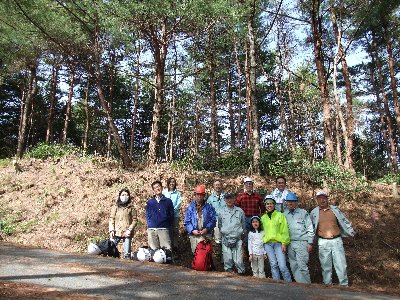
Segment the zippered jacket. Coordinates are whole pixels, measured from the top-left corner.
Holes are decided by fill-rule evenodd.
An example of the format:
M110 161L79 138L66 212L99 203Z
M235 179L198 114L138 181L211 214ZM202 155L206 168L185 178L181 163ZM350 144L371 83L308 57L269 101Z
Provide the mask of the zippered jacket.
M170 228L173 223L174 215L174 210L172 201L168 198L163 195L162 196L159 202L153 197L148 200L146 207L146 219L148 228Z
M201 230L206 227L208 234L212 233L215 227L216 223L216 213L214 207L208 203L206 201L202 209L203 217L203 224L202 228L198 228L198 223L196 206L196 202L194 199L189 206L186 211L184 222L185 228L189 235L192 235L192 230Z
M352 237L355 235L355 231L353 228L351 223L341 211L339 208L333 205L329 205L329 206L336 217L337 220L341 231L341 237ZM314 228L314 233L316 232L319 220L319 211L320 209L318 205L317 207L312 210L310 214L311 220L313 224Z
M279 242L286 245L290 244L290 237L289 233L288 224L284 214L278 211L274 210L272 214L270 219L266 212L261 218L262 227L264 232L263 243L273 242Z

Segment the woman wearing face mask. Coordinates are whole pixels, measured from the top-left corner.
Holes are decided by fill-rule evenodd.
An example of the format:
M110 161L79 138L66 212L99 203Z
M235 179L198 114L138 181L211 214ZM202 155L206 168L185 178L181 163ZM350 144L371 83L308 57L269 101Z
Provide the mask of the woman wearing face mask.
M130 258L131 248L131 243L134 229L137 223L137 213L132 204L132 198L128 189L124 188L120 192L117 200L111 209L109 221L109 227L110 239L114 239L116 246L122 239L123 243L123 258Z

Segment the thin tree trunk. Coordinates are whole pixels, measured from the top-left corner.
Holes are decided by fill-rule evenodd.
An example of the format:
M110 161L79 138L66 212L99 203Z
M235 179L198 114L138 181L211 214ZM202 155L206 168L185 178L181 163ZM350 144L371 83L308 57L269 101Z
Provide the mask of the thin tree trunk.
M167 49L169 42L169 38L167 37L166 26L166 19L164 19L162 23L160 32L150 32L150 36L152 40L153 55L155 62L155 86L154 84L155 92L155 102L153 106L153 112L152 125L150 137L148 156L148 163L155 163L157 158L157 150L159 143L160 126L162 107L163 100L164 94L165 64L167 53ZM161 37L162 42L161 43L158 37L158 33Z
M379 93L379 88L375 80L375 69L374 71L375 61L373 55L371 55L371 59L372 59L370 66L370 74L371 82L375 95L379 116L383 138L387 155L388 159L389 169L393 171L393 161L389 144L387 126L382 108L382 102Z
M400 136L400 109L398 97L397 86L395 74L395 65L393 57L392 44L390 40L389 34L388 31L387 22L383 22L384 35L386 43L386 47L388 55L389 66L390 80L393 98L395 117L399 134Z
M29 81L28 90L25 95L22 99L23 103L21 111L20 126L19 130L18 143L16 157L20 159L23 155L26 145L26 138L28 123L29 109L31 108L31 104L35 95L37 86L37 78L36 74L37 70L37 65L35 64L29 67L30 72L29 75Z
M90 92L90 84L91 74L91 70L89 67L89 71L87 75L87 81L85 91L84 105L85 117L85 126L83 142L83 146L84 150L87 150L88 141L89 129L90 125L89 112L89 107L88 103Z
M250 72L250 65L249 60L248 47L246 46L245 68L246 93L246 100L247 128L247 133L246 137L245 144L247 148L251 148L253 147L252 142L252 124L251 103L251 93Z
M391 155L393 164L392 166L394 172L398 172L398 163L397 156L396 152L395 133L391 119L391 114L389 108L388 101L385 89L383 77L382 73L382 69L379 58L377 54L377 50L376 43L374 35L373 34L373 39L372 44L373 54L375 58L376 68L378 72L378 80L382 95L383 102L384 106L384 110L386 119L386 123L388 127L389 139L390 143Z
M171 107L171 113L170 134L170 142L169 157L169 161L171 161L175 158L173 156L174 152L174 148L175 142L174 143L175 135L175 125L176 109L175 105L176 101L177 89L177 76L178 56L176 44L176 41L174 41L174 51L175 57L174 72L174 84L172 100Z
M66 106L65 118L64 123L63 133L61 141L62 144L66 144L67 142L68 129L71 115L72 101L74 85L75 75L75 71L76 63L77 62L73 61L69 64L70 69L69 90Z
M322 46L322 21L320 15L319 17L320 1L318 0L313 0L313 7L311 13L311 26L313 38L314 52L314 56L316 64L317 73L318 77L318 83L323 106L323 114L324 118L323 122L324 130L324 136L326 151L326 158L332 162L334 150L333 145L332 122L331 105L329 101L329 97L327 87L327 83L325 77L325 72L323 55Z
M215 64L214 51L211 46L209 56L209 60L208 65L209 75L210 93L211 115L210 124L211 122L211 149L213 158L217 157L219 153L218 140L218 124L217 109L217 105L215 85ZM211 37L210 35L210 43L212 44Z
M131 135L130 142L129 155L132 160L133 160L133 152L135 136L136 129L137 115L137 108L139 100L139 89L140 69L140 56L141 46L139 42L137 52L137 61L135 75L135 88L133 104L132 121Z
M232 91L232 81L231 60L231 56L229 56L228 59L228 63L227 70L228 74L227 83L227 87L229 116L230 137L230 141L231 149L235 148L236 146L235 135L234 112L233 106Z
M114 92L116 70L115 66L116 62L115 61L116 59L115 54L115 50L112 50L111 53L110 57L111 65L109 68L109 74L110 78L109 83L109 99L108 103L109 111L112 116L113 112ZM110 158L112 154L112 130L109 125L107 137L107 157Z
M112 131L112 135L113 135L116 146L123 162L123 166L126 168L131 168L131 161L129 156L123 144L118 132L118 128L116 126L109 110L107 101L103 91L102 82L102 75L100 67L101 57L101 48L100 50L98 32L96 27L95 38L94 54L95 68L95 78L97 90L99 96L100 102L107 119L109 125Z
M255 8L253 6L252 12L249 17L248 22L248 32L250 63L250 72L249 76L250 82L250 97L252 120L252 132L253 156L253 170L255 174L260 174L260 163L261 159L260 148L260 137L259 133L257 104L256 91L256 61L255 36L253 23L254 19L254 12Z
M52 75L50 91L50 105L49 112L47 120L46 142L47 143L52 143L53 141L53 130L54 114L54 110L56 103L56 93L57 89L58 77L59 66L58 62L54 62L54 64L52 70Z
M237 146L240 148L242 144L241 127L242 120L241 117L242 104L241 93L241 70L239 58L237 48L237 44L236 40L234 45L235 57L235 61L237 70L238 86L238 113L237 128L238 126L237 133Z
M354 141L354 121L352 107L353 107L352 90L350 76L348 69L347 63L346 56L343 50L343 47L341 42L342 38L342 33L341 26L338 26L337 21L336 12L333 6L331 6L331 16L335 35L337 44L337 56L341 61L342 67L342 71L344 79L346 90L346 129L342 126L344 134L346 149L345 156L345 160L344 167L353 172L354 172L353 160L352 157Z

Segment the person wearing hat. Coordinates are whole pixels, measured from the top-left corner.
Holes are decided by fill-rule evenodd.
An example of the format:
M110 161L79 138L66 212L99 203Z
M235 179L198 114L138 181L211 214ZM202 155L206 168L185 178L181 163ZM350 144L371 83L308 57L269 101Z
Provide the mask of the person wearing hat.
M285 254L287 251L287 247L290 243L290 236L287 221L283 213L275 210L275 199L271 196L267 196L265 199L266 213L261 217L261 221L264 232L263 240L264 244L264 248L269 260L271 269L272 277L275 280L281 280L281 275L286 282L291 282L292 280L289 270L287 267Z
M261 216L265 211L265 206L262 197L258 193L254 191L253 186L254 182L251 177L245 177L243 181L244 185L244 191L238 195L235 202L235 206L240 207L244 212L246 225L245 223L244 242L245 250L247 251L248 232L251 230L251 225L250 221L253 216Z
M287 188L286 182L286 178L283 176L278 176L276 179L276 188L272 191L271 196L275 199L276 205L275 209L281 212L283 212L286 206L285 202L286 196L290 191Z
M354 236L355 232L351 223L339 209L339 208L333 205L329 205L328 197L328 193L324 191L321 191L316 194L318 206L311 211L310 216L314 227L314 231L318 239L319 259L321 264L323 281L326 285L332 285L332 263L334 267L339 281L340 286L348 286L347 265L343 244L342 237Z
M211 205L205 201L205 188L202 184L194 188L194 198L187 209L185 214L184 225L189 236L191 247L192 252L194 253L198 243L206 238L212 239L212 234L216 224L216 214L215 210L212 205Z
M288 246L288 255L291 271L296 282L305 283L311 283L310 275L308 267L309 255L311 251L314 238L314 229L309 215L307 211L298 207L298 198L296 194L289 192L286 196L286 201L287 207L284 211L284 214L287 220L290 234L290 243Z
M226 206L220 212L218 216L218 225L220 230L222 243L222 251L224 266L224 270L228 272L233 272L233 266L235 266L239 275L243 275L245 272L245 267L243 262L242 247L242 242L241 238L243 234L245 226L244 212L241 208L234 206L235 198L233 194L229 193L224 195Z
M147 202L145 210L146 215L148 239L148 243L151 249L155 250L159 248L164 247L171 250L171 246L170 227L172 226L174 217L174 208L171 199L165 197L162 193L162 183L159 181L154 181L151 185L153 190L154 196L150 198Z

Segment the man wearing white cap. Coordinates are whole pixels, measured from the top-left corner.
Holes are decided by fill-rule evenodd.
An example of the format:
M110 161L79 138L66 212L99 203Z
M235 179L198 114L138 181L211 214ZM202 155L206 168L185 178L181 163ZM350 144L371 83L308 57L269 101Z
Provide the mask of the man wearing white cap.
M254 182L251 177L245 177L243 181L244 185L244 191L238 195L235 202L235 206L239 207L244 211L245 217L245 221L246 225L244 235L244 241L245 249L247 252L247 247L248 233L251 229L251 218L254 216L261 216L265 211L265 206L262 197L258 193L254 191L253 186Z
M348 286L347 267L346 259L343 244L342 237L354 236L355 232L350 222L339 209L335 206L328 204L328 195L325 191L321 191L316 194L319 206L315 208L311 211L310 215L318 241L319 253L319 259L321 264L323 280L324 284L328 285L332 285L332 262L339 280L339 284L342 286Z

